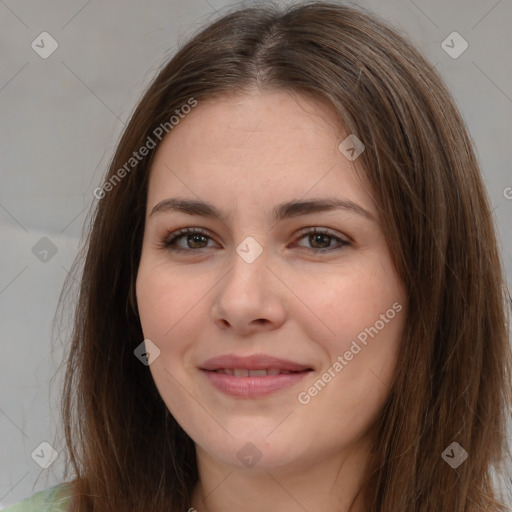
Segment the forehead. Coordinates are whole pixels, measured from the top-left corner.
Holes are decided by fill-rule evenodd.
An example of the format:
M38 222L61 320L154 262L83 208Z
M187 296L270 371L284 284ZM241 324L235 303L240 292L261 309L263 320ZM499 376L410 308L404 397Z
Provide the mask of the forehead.
M326 104L290 92L254 90L250 93L225 96L201 102L164 138L157 151L151 169L148 202L150 206L170 195L178 195L206 199L217 197L228 202L226 206L263 204L312 196L339 195L364 203L368 208L372 205L359 169L339 151L338 145L347 135L333 111Z

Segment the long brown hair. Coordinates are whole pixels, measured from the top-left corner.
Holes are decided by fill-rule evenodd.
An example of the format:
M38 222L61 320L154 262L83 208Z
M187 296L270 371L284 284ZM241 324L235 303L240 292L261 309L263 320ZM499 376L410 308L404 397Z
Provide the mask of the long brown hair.
M301 93L329 105L348 134L355 133L367 148L358 158L380 212L391 255L408 293L407 317L395 378L377 423L373 456L377 464L369 469L363 490L369 512L494 512L504 510L490 475L506 454L506 424L512 400L510 348L508 342L508 306L489 202L465 125L438 73L404 37L367 12L333 3L311 2L282 8L271 5L235 10L209 25L185 44L155 78L133 114L118 145L102 190L94 211L90 233L75 269L84 263L63 390L62 412L69 458L74 471L72 511L186 511L198 478L194 443L169 413L155 386L149 371L133 354L143 339L134 290L142 243L149 171L155 151L126 167L134 152L155 137L155 129L167 123L174 112L192 100L199 102L252 87ZM467 460L455 469L442 459L442 453L455 441L469 454Z

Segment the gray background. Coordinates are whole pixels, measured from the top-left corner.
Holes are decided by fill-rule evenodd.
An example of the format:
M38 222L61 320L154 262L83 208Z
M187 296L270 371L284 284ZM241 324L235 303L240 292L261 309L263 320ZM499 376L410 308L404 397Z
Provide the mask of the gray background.
M2 330L2 357L0 361L0 509L60 481L61 457L47 469L41 469L30 455L43 440L59 451L65 446L59 432L58 400L62 374L56 374L63 352L62 342L50 330L60 291L75 256L86 215L122 129L143 90L164 60L191 34L235 2L215 0L162 0L70 1L0 0L0 104L1 114L0 143L1 150L0 223L0 319ZM510 284L512 273L512 174L510 170L512 121L512 30L512 0L458 0L452 1L372 0L356 2L383 16L408 35L440 70L466 119L478 153L500 233L504 261ZM43 60L30 45L44 30L50 33L60 46L51 56ZM455 60L443 50L440 43L453 31L458 31L470 46ZM46 236L57 249L56 255L36 256L31 248Z

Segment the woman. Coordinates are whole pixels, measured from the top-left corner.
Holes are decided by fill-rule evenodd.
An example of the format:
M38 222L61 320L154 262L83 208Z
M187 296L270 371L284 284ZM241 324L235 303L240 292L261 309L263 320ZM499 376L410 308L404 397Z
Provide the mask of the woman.
M122 137L103 185L94 192L99 199L87 245L63 399L64 424L74 479L37 496L52 510L86 511L195 510L313 510L354 512L505 511L490 475L504 457L506 420L512 397L505 290L488 200L464 123L438 74L408 42L370 14L336 4L315 2L286 8L262 7L237 10L208 26L185 45L158 75L139 104Z

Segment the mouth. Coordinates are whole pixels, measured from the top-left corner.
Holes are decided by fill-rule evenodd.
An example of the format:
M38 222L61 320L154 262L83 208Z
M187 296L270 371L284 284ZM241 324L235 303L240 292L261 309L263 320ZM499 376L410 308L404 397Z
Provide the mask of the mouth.
M252 369L242 368L221 368L214 370L204 370L217 373L229 375L236 377L260 377L273 376L283 374L302 373L300 372L277 368Z
M214 388L230 396L245 398L254 398L266 396L293 386L314 370L309 366L276 358L268 355L253 355L246 358L229 354L208 360L199 368Z
M208 371L213 371L224 372L230 375L243 376L248 376L247 371L252 372L261 372L265 371L267 375L276 375L282 373L300 372L313 369L308 365L302 364L292 361L278 358L265 354L256 354L249 356L240 356L233 354L226 354L209 359L201 365L200 369ZM263 373L258 374L254 374L254 376L263 375Z

